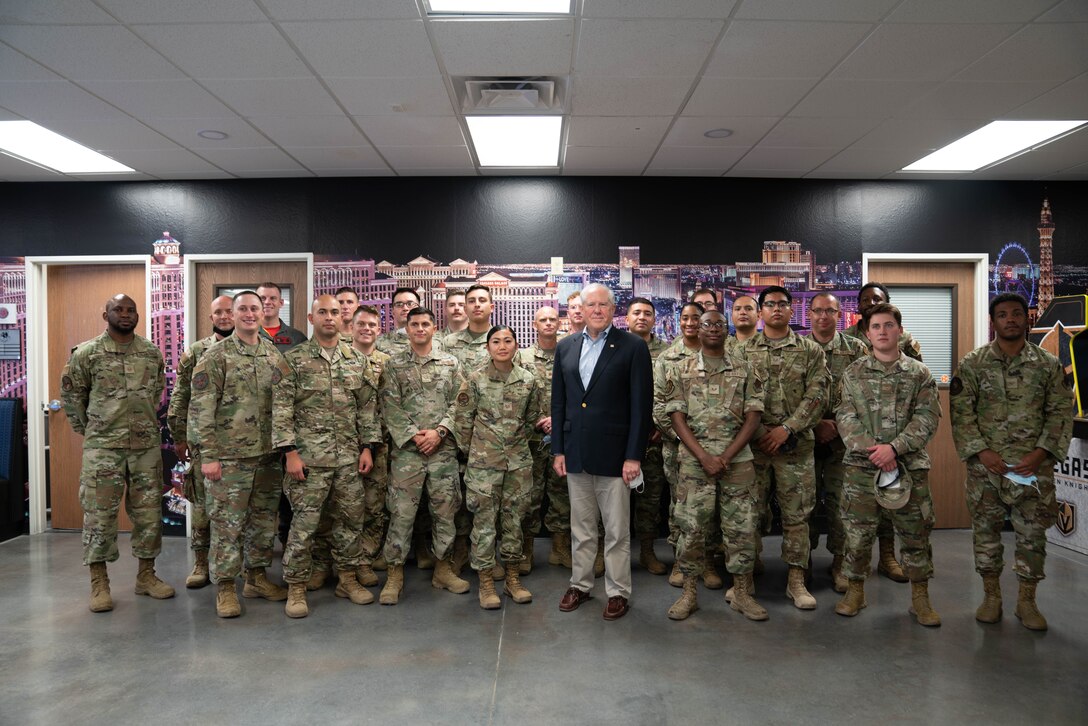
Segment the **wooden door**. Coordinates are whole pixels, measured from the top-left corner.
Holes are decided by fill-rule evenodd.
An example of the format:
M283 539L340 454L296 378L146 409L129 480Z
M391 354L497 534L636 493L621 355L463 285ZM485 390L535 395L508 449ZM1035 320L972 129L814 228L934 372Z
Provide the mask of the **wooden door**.
M945 262L882 261L869 263L867 281L876 281L889 286L894 305L896 285L947 285L955 290L956 309L954 313L953 342L953 366L974 347L975 286L986 282L976 280L975 264L968 262ZM948 387L944 384L939 386L942 416L937 433L928 448L932 462L930 482L936 517L936 528L969 528L971 524L965 497L966 466L957 455L951 433ZM904 328L910 330L910 321L904 319Z
M290 320L283 321L306 334L309 306L306 262L197 262L194 269L194 282L195 296L189 299L195 300L196 341L212 333L208 310L209 304L223 288L246 288L255 290L260 283L270 281L280 285L285 296L290 292Z
M72 348L80 343L98 336L105 330L106 324L102 317L106 301L118 293L124 293L136 301L140 318L136 333L146 337L150 311L144 309L146 294L145 264L106 264L102 265L47 265L48 322L48 400L61 399L60 374L68 360ZM52 512L51 523L52 528L81 529L83 516L78 494L82 452L82 437L73 431L63 411L49 414L49 482ZM119 520L119 530L130 531L131 524L122 505Z

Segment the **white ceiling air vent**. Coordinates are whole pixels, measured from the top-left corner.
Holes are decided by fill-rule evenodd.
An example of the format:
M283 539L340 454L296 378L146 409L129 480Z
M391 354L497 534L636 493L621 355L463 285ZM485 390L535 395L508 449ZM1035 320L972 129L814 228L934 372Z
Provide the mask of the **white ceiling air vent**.
M467 114L477 114L498 113L503 114L520 113L563 113L562 97L565 84L564 79L541 77L531 78L470 78L464 79L462 102L462 111Z

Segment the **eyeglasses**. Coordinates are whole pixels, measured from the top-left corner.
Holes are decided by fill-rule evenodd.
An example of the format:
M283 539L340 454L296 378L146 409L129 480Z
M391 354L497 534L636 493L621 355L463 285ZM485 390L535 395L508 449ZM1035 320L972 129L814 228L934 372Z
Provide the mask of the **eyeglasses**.
M408 308L413 309L418 307L419 303L412 301L400 301L392 303L392 307L397 308Z
M814 316L835 315L839 313L839 309L827 308L812 308L810 313Z
M775 308L782 310L787 309L791 307L791 301L766 301L762 303L762 308L770 310Z
M705 330L713 330L711 329L721 330L725 328L726 324L724 321L707 321L701 323L700 327Z
M584 303L583 307L593 310L594 309L602 309L610 307L611 304L606 302L587 302L589 303Z

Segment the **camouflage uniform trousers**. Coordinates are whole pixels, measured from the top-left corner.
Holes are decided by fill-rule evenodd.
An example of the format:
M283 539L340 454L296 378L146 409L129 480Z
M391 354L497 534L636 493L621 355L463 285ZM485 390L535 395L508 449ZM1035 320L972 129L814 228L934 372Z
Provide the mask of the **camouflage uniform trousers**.
M842 513L846 539L843 574L850 580L865 580L871 570L873 543L877 533L880 506L877 502L873 481L876 468L847 465L843 485ZM928 469L910 470L911 492L909 501L899 510L886 510L900 539L902 564L905 573L912 582L926 581L933 576L932 553L930 536L935 520L933 505L928 480Z
M814 457L814 469L816 485L816 500L813 514L815 519L816 508L820 508L826 517L828 528L826 543L827 551L836 557L844 554L845 540L841 509L843 481L846 466L843 461L845 447L841 439L836 438L826 447L817 447ZM810 551L818 548L819 532L810 519ZM878 535L884 527L885 518L882 516ZM886 520L890 527L890 519Z
M557 475L552 466L553 458L550 452L550 445L544 443L542 435L536 435L529 441L533 460L532 469L533 482L528 507L522 524L523 535L527 537L535 537L540 534L542 527L542 512L545 493L547 493L549 502L547 518L552 523L547 525L547 529L554 534L557 530L552 527L558 527L560 532L565 531L557 520L561 518L552 514L556 506L553 491L561 487L566 494L566 482ZM569 532L569 499L566 504L568 513L565 528Z
M210 547L210 522L207 505L207 496L204 478L201 474L201 462L199 456L192 455L190 472L185 476L183 495L190 505L189 510L191 530L190 548L195 551L202 550L206 552Z
M118 516L123 495L127 492L125 507L133 526L130 544L133 556L143 559L154 559L160 554L162 539L162 516L161 507L163 480L161 447L156 446L144 449L84 448L80 477L79 500L84 513L82 536L84 564L116 561L119 557L117 542Z
M389 519L386 503L389 475L388 445L383 443L374 447L372 451L374 466L370 473L363 477L364 509L361 525L362 563L370 564L381 555ZM311 552L312 572L332 572L331 537L333 523L327 503L322 512ZM430 518L426 518L426 530L420 528L418 515L415 528L416 533L430 532ZM421 507L420 512L426 511Z
M669 520L668 525L669 531L668 542L675 548L679 537L679 533L675 526L675 516L674 512L676 500L676 489L678 481L678 452L680 444L674 437L672 440L663 440L662 445L663 473L669 486L670 497L669 508Z
M522 559L522 523L529 506L533 486L532 467L527 466L519 469L504 471L480 469L469 467L466 472L467 506L474 516L471 534L470 564L476 571L488 571L496 565L496 541L499 541L499 553L503 562L516 562Z
M422 496L426 492L432 524L433 552L436 558L442 559L449 554L456 531L455 517L462 503L457 461L447 444L432 456L425 457L418 453L409 441L408 448L396 448L391 451L391 473L387 499L390 520L384 548L385 559L391 565L403 565L411 548L413 527Z
M356 462L342 467L310 467L305 480L299 481L288 475L283 480L284 492L290 500L294 514L283 558L284 581L290 583L305 583L310 579L312 567L311 551L323 519L329 522L329 540L331 559L336 571L355 570L362 560L361 532L364 519L364 485Z
M770 494L773 482L782 520L782 559L789 566L807 568L810 554L809 529L808 523L815 503L816 486L813 462L814 458L814 442L810 439L799 439L796 448L790 453L767 456L755 447L753 454L759 497L756 504L755 514L757 523L763 523L756 538L757 554L762 552L762 534L769 530Z
M660 442L647 447L642 464L642 470L645 482L643 491L634 493L634 526L635 536L639 539L656 539L660 524L660 515L661 497L668 487L664 472L663 447Z
M272 563L278 506L282 491L283 471L278 453L270 453L261 456L221 460L222 478L218 481L205 480L211 526L210 560L212 579L216 582L229 581L242 575L243 549L246 568L269 567Z
M967 502L972 518L975 569L981 575L1000 575L1004 566L1001 533L1007 516L1011 520L1015 534L1015 554L1014 571L1020 581L1038 581L1045 578L1044 567L1046 555L1046 530L1056 522L1058 508L1052 469L1053 459L1048 457L1037 473L1038 490L1030 486L1024 486L990 473L974 455L968 461Z
M685 451L681 451L673 516L678 533L677 556L681 571L687 576L697 576L703 573L708 549L714 531L720 532L724 545L727 571L733 574L750 574L754 568L757 520L754 509L758 494L754 466L751 461L731 464L725 473L716 480L709 478L696 458Z

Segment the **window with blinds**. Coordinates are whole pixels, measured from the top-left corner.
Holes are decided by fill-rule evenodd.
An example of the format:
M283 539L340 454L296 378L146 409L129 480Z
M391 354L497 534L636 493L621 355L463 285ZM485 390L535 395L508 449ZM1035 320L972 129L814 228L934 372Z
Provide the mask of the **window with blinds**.
M904 327L920 345L924 362L930 369L938 384L946 386L951 379L954 365L953 354L954 317L954 288L950 286L889 286L891 293L891 302L900 309Z

